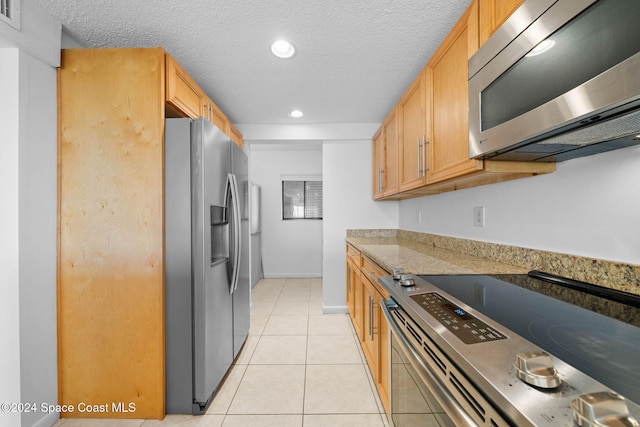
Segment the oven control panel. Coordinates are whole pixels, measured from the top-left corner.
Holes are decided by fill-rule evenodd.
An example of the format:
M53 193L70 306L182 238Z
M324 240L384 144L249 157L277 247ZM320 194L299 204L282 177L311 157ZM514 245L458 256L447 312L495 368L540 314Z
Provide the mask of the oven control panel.
M505 335L470 314L436 292L423 293L425 294L412 295L411 298L416 302L427 312L441 323L446 328L466 344L473 344L506 339Z

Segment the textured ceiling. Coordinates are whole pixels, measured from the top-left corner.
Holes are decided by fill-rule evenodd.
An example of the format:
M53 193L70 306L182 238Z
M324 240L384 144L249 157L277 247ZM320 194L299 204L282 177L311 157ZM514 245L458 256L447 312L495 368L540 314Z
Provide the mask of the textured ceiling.
M470 2L466 0L256 0L246 1L190 0L180 1L150 0L33 0L59 19L70 35L85 47L162 47L173 56L235 124L316 123L376 123L381 121L421 69ZM290 60L277 59L269 51L270 42L279 38L287 38L296 46L296 55ZM306 116L297 120L289 118L287 112L295 108L303 110Z

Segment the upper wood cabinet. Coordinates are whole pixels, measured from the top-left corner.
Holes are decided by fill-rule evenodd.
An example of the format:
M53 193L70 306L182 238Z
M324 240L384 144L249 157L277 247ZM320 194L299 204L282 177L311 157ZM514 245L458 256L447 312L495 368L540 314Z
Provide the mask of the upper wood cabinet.
M425 68L418 76L402 98L398 104L399 128L399 163L400 191L409 190L424 185L427 180L427 146L430 139L427 129L428 106L430 99L430 69Z
M468 128L468 59L477 48L477 33L469 29L469 22L477 22L477 8L472 4L446 38L427 65L432 74L432 105L430 111L432 119L432 142L429 146L429 182L433 183L483 169L483 161L469 159Z
M504 22L502 15L510 13L522 1L475 0L470 5L429 61L422 72L403 95L374 137L374 182L382 183L383 191L374 185L374 199L404 199L493 183L552 172L556 169L554 163L546 163L485 161L469 159L468 60L479 48L480 35L488 26L480 20L481 9L496 22ZM398 181L396 186L391 185L388 175L380 172L389 170L389 141L380 142L386 135L379 133L392 129L394 124L392 120L397 121L397 161ZM380 153L384 144L387 162L383 165Z
M398 118L397 109L393 109L385 119L381 126L372 139L373 151L373 193L375 199L391 196L398 193L399 186L398 177Z
M391 195L397 193L399 187L398 176L398 119L397 110L394 109L383 123L384 137L384 156L386 169L384 175L384 195Z
M229 126L229 130L228 135L239 147L243 147L243 136L240 132L233 124L229 122L228 124Z
M525 0L478 0L479 18L479 38L480 44L485 43L488 39L504 22Z
M226 115L215 104L209 97L204 98L203 111L203 116L207 118L213 124L228 135L229 135L229 126L230 124Z
M166 54L166 101L168 105L168 109L177 116L196 118L203 116L203 108L205 95L199 87L175 60L168 54ZM175 112L171 111L173 109L177 110Z
M193 118L204 117L214 124L235 142L238 146L242 147L243 143L243 139L241 134L236 128L232 126L227 117L222 111L202 90L184 70L177 61L168 54L166 54L166 76L165 80L166 92L166 113L167 117L186 117Z
M383 197L384 193L384 189L383 174L385 166L384 159L384 130L382 126L376 131L372 139L373 169L372 183L373 185L372 193L374 199L379 199Z

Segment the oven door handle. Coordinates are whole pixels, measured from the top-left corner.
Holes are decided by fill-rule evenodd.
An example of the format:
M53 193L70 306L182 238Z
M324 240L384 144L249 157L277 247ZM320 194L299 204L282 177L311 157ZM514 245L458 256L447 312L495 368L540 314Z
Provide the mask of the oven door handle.
M454 422L456 426L463 427L478 427L478 426L456 400L430 369L397 325L391 314L390 309L397 307L396 301L389 300L382 302L381 307L382 311L392 331L398 339L401 348L420 377L425 383L436 399Z

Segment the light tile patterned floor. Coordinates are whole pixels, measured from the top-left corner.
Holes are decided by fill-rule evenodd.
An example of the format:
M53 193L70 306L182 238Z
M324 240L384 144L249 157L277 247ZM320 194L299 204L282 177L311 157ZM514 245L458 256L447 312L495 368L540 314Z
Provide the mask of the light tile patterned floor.
M61 420L54 427L146 427L169 426L209 427L384 427L388 424L348 315L322 315L322 279L264 279L252 289L251 331L242 351L205 416L169 415L163 420Z

